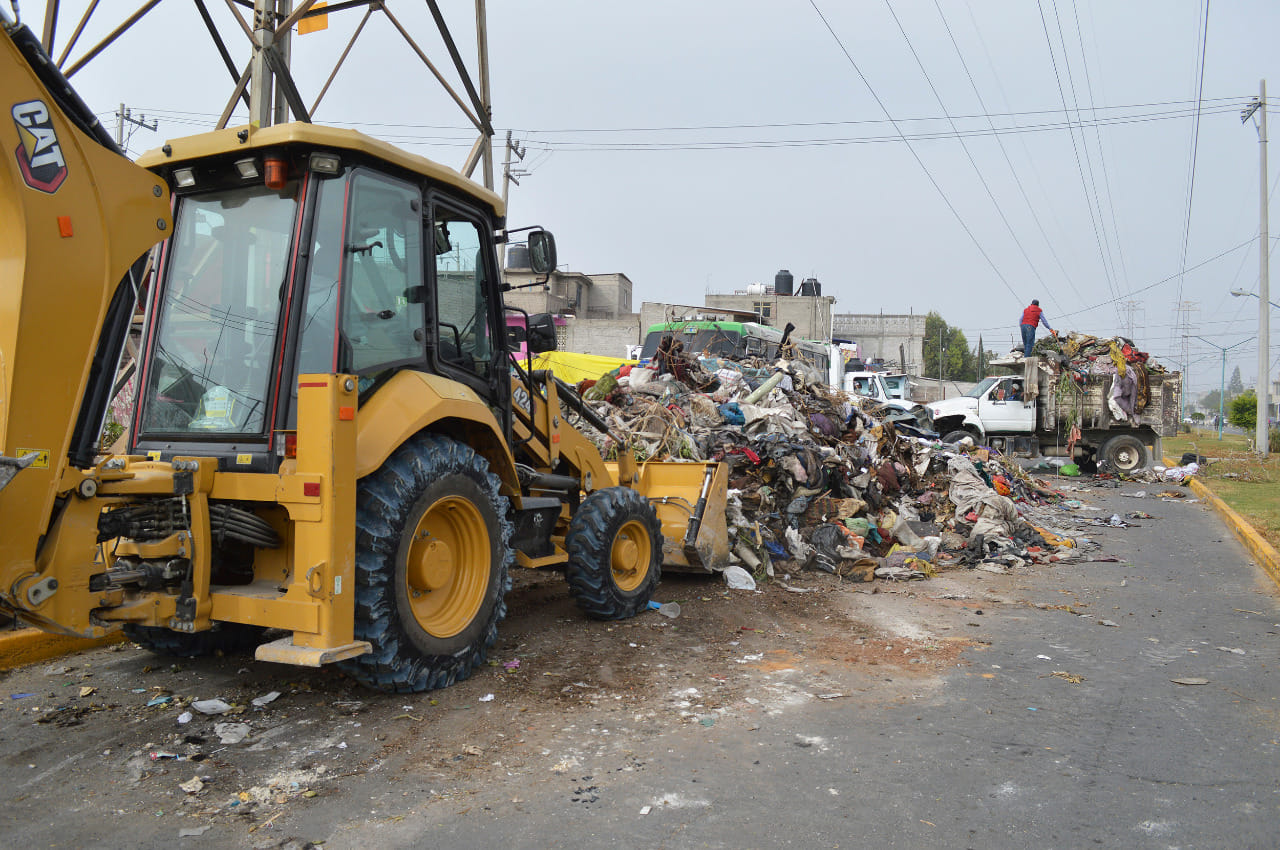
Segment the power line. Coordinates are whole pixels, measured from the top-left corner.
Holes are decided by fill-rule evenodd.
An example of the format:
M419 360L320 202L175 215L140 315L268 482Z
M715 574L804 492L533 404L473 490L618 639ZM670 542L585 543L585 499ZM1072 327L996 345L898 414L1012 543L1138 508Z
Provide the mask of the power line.
M1115 301L1145 292L1177 279L1182 272L1175 273L1142 287L1123 293L1115 299L1106 300L1073 312L1063 313L1062 318L1080 315L1111 304ZM1185 271L1193 271L1256 243L1258 237L1254 236L1231 248L1214 255L1193 266L1188 267ZM993 327L974 329L964 329L976 332L998 331L1008 327L1002 325ZM1273 237L1274 241L1280 237Z
M1070 136L1082 187L1094 232L1095 238L1108 288L1113 297L1112 303L1119 299L1113 298L1117 295L1106 253L1103 249L1098 223L1094 214L1094 207L1086 182L1074 131L1070 129ZM1065 95L1051 37L1048 28L1041 0L1036 0L1054 72L1058 90L1065 110L1067 109ZM1071 64L1067 61L1068 73ZM1065 49L1064 45L1064 61L1066 61ZM1119 315L1117 310L1117 321L1119 321Z
M1187 203L1185 212L1181 255L1184 272L1179 278L1178 293L1178 301L1182 301L1182 296L1185 271L1185 260L1188 250L1193 204L1200 119L1199 99L1202 94L1208 29L1210 0L1205 0L1203 22L1200 29L1200 53L1197 76L1197 108L1193 124L1192 140L1189 166Z
M1112 188L1101 134L1097 124L1093 128L1101 167L1104 178L1104 186L1114 235L1116 242L1116 251L1120 261L1121 275L1124 285L1128 286L1128 277L1114 204ZM1081 63L1085 78L1091 117L1096 117L1094 106L1094 97L1088 63L1078 11L1078 3L1074 3L1073 12L1081 55Z
M1056 307L1060 307L1052 291L1047 285L1013 228L1000 204L963 138L959 137L960 145L997 212L1006 229L1022 254L1032 272L1043 288L1047 290L1046 294ZM890 0L885 0L885 5L903 37L910 51L940 107L946 112L946 106L905 29L893 8ZM958 132L956 125L952 120L951 127Z
M1065 279L1078 299L1083 302L1083 298L1054 247L1017 171L1014 166L1001 136L996 133L995 138L1011 174L1034 221ZM933 1L961 64L984 114L989 114L989 111L938 0ZM991 130L995 130L994 122L988 119Z
M1084 163L1088 172L1088 180L1092 195L1086 190L1086 200L1092 204L1091 213L1096 209L1098 228L1105 247L1104 260L1104 271L1109 267L1107 280L1110 292L1115 296L1119 284L1116 279L1114 258L1104 216L1087 138L1081 124L1080 134L1081 146L1084 152ZM1072 106L1077 124L1081 121L1078 93L1074 81L1074 74L1058 7L1057 0L1052 0L1054 15L1069 85L1072 95ZM1117 323L1121 319L1117 306L1116 311Z
M985 109L980 113L955 115L950 114L892 119L856 119L798 122L740 123L697 125L680 125L645 127L598 127L521 129L511 128L514 133L531 134L653 132L694 131L729 129L762 129L808 127L874 125L939 121L1014 118L1036 115L1066 115L1071 111L1066 109L1044 109L987 113ZM453 130L475 134L472 125L447 125L389 122L356 121L347 119L333 119L328 123L356 124L373 127L402 127L416 129ZM1185 106L1187 115L1195 108L1197 100L1170 100L1094 107L1099 112L1113 112L1123 110L1138 110L1159 107ZM220 113L170 109L148 109L149 112L166 116L185 116L219 118ZM1252 95L1246 94L1226 97L1207 98L1202 102L1225 107L1223 111L1235 111L1240 101ZM112 109L97 114L104 116L114 114Z
M1018 294L1005 278L961 216L918 154L902 132L884 103L869 82L841 40L818 7L815 0L810 0L810 4L874 99L897 130L907 148L941 197L948 208L1002 283L1017 300Z

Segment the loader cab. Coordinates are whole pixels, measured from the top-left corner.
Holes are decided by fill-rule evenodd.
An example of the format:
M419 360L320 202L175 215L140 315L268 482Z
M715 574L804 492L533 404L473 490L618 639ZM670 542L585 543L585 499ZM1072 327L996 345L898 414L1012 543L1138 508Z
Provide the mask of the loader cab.
M493 208L454 173L406 153L389 162L368 146L342 149L305 144L307 135L346 132L303 127L291 131L297 142L269 149L233 144L230 150L167 163L164 155L144 163L166 176L174 190L174 236L162 248L156 281L149 295L140 384L131 435L132 451L162 458L184 455L219 456L222 470L273 471L285 453L285 435L297 428L298 376L310 374L356 374L362 403L399 370L412 369L440 375L468 386L487 402L508 432L511 418L507 345L494 240L503 223Z

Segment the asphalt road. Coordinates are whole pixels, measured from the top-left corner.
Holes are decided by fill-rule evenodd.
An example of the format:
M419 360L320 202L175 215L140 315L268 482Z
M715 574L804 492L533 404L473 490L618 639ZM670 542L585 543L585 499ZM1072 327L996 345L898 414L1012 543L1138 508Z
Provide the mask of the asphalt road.
M535 847L1270 848L1280 844L1280 682L1273 674L1280 628L1276 589L1204 505L1094 492L1077 495L1100 510L1075 514L1083 518L1142 510L1156 516L1129 528L1086 528L1113 562L1087 560L1018 568L1006 575L960 570L911 584L810 585L805 596L770 589L791 607L753 607L740 631L730 612L719 631L694 629L747 597L716 598L702 585L663 584L687 600L680 620L585 626L562 613L556 594L536 587L513 606L512 626L495 657L522 656L527 687L554 681L544 692L508 688L500 666L444 693L375 698L324 672L309 675L225 658L153 670L137 650L97 650L69 663L107 693L114 680L206 696L240 685L246 694L292 687L275 704L246 714L255 736L197 765L148 763L146 752L173 740L176 711L107 709L64 731L36 725L10 697L17 688L35 692L50 670L17 671L0 685L8 703L0 713L0 833L6 846L143 847L304 847L309 840L326 848ZM274 769L319 792L314 798L277 787L275 797L236 807L234 792ZM543 652L523 611L549 611L562 627ZM209 785L195 796L176 789L197 772ZM571 666L586 642L597 652L587 666Z
M428 841L452 847L746 847L1063 848L1089 847L1272 848L1280 845L1280 682L1274 674L1280 630L1275 588L1204 505L1091 496L1105 514L1141 509L1161 518L1097 535L1122 563L1078 563L985 582L966 606L967 637L982 639L940 680L914 680L907 686L856 673L840 684L858 698L810 699L740 716L710 728L689 725L657 739L628 742L643 767L618 774L607 759L580 769L597 788L598 802L575 802L564 783L479 782L463 805L456 799L427 805L396 822L368 823L330 835L336 846L416 847ZM776 674L779 682L811 679L816 672L803 666ZM1074 683L1053 673L1083 677Z

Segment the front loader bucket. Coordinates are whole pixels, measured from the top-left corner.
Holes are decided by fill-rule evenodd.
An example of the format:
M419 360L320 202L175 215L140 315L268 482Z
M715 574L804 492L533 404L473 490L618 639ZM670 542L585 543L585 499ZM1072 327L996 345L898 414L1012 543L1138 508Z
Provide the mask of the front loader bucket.
M713 573L729 566L730 545L728 540L726 511L728 470L723 463L648 462L640 466L640 479L636 488L655 508L661 523L664 538L663 570L677 572ZM687 539L691 527L695 527L694 539Z

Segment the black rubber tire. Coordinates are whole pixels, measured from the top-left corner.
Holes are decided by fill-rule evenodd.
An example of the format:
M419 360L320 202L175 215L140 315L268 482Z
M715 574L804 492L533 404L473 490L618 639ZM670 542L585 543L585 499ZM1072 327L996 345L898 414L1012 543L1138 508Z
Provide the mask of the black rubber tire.
M569 558L565 572L571 595L585 613L594 619L613 620L629 618L647 609L649 601L660 580L663 540L660 523L655 510L641 494L629 487L619 486L596 491L585 498L569 526L565 543ZM621 586L613 569L614 543L629 523L634 530L639 525L648 539L649 555L641 575Z
M485 459L468 446L446 437L424 434L408 440L387 459L380 469L359 482L357 498L355 639L371 642L372 652L339 663L341 668L364 685L382 691L407 693L447 687L468 677L484 660L497 635L497 625L506 615L505 595L510 588L509 565L513 559L508 499L500 494L500 482ZM450 636L429 634L414 616L406 574L406 560L419 520L441 499L463 500L476 510L486 526L489 554L483 600L466 625Z
M161 655L186 658L204 657L219 654L241 654L256 648L261 642L265 629L257 626L226 622L215 622L210 630L193 633L180 632L165 628L128 623L122 627L127 638L149 651Z
M1104 444L1099 454L1099 462L1105 461L1115 472L1130 473L1145 468L1147 464L1147 454L1146 447L1136 438L1126 433L1109 438Z
M945 435L942 440L945 443L953 444L958 442L966 437L972 439L975 445L980 445L980 438L968 430L962 429L958 429L950 432Z

